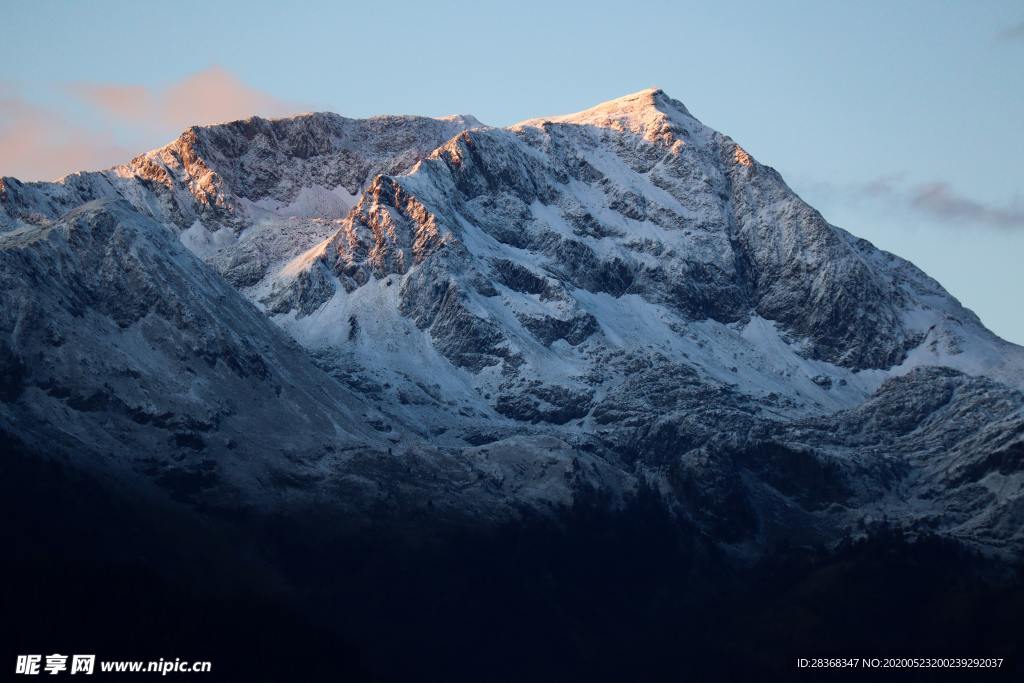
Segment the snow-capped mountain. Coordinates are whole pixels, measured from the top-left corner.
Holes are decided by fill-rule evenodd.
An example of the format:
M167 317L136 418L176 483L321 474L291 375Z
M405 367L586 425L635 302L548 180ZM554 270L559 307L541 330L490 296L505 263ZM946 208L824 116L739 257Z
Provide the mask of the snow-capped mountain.
M732 549L756 551L784 532L820 541L883 517L1014 554L1024 549L1024 349L1003 341L918 268L832 225L736 143L695 119L682 104L653 88L572 115L533 119L505 129L487 128L471 117L346 119L326 113L190 129L172 144L105 172L76 174L54 184L0 180L0 360L5 376L0 426L39 448L52 439L69 459L156 483L195 502L322 500L366 511L375 503L479 519L499 518L521 506L556 510L586 486L619 495L644 480L661 490L668 505Z

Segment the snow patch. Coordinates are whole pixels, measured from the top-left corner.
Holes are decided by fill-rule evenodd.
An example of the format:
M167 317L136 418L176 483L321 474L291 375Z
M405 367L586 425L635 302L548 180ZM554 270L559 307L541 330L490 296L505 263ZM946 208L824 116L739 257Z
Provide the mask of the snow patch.
M196 219L188 229L180 233L179 238L183 245L199 258L205 260L215 255L224 249L234 244L237 240L234 234L226 228L221 228L214 232L210 232L200 220Z

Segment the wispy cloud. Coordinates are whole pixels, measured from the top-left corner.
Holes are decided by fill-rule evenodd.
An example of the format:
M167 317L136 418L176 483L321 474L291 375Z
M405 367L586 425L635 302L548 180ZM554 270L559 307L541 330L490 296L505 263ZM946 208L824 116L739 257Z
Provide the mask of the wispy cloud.
M906 211L928 218L930 222L941 223L962 227L984 227L1004 229L1024 229L1024 203L1018 198L1011 202L997 203L985 202L964 193L945 181L935 181L920 183L909 183L903 174L889 174L864 182L841 185L818 181L811 186L818 197L826 201L871 206L888 213Z
M996 33L995 37L997 41L1007 42L1024 41L1024 21L1008 27Z
M856 186L855 191L863 197L870 198L889 198L897 194L900 189L900 184L903 178L903 174L891 174L882 176Z
M105 168L127 161L134 155L167 142L189 126L217 123L252 116L282 116L306 111L309 107L283 100L248 85L221 67L210 67L161 88L136 84L72 83L60 89L64 99L50 97L46 105L26 97L14 84L0 82L0 174L28 180L53 179L75 171ZM94 115L80 116L84 110Z
M952 222L979 224L1005 228L1024 228L1024 206L995 206L986 204L958 193L949 184L942 182L934 182L913 187L910 196L910 201L912 206L939 219Z
M107 167L128 159L130 150L119 144L112 134L86 128L54 111L29 102L13 85L0 86L0 176L11 175L26 179L54 179L74 171Z
M211 124L248 117L253 115L276 116L298 113L305 109L300 105L285 101L247 85L230 73L219 67L210 67L163 88L154 88L138 85L116 85L92 83L75 83L67 86L68 92L119 122L144 127L180 130L192 125Z

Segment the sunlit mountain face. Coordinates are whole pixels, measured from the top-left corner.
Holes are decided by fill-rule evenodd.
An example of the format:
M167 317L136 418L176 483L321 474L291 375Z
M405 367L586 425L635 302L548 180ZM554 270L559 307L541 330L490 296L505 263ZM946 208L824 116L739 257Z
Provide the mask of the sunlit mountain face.
M798 657L836 655L1005 657L1020 651L1024 530L1024 349L999 339L926 273L829 222L733 140L705 126L666 93L652 88L575 113L492 129L471 116L352 119L325 113L191 128L170 144L107 171L74 174L52 184L0 179L0 438L17 613L27 615L5 641L25 652L82 641L140 657L179 651L220 662L225 680L643 680L787 677Z

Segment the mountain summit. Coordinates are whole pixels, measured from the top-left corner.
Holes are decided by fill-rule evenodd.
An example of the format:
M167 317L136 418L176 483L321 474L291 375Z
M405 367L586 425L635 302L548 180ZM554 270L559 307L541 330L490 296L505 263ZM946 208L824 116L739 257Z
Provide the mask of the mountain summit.
M273 506L315 501L364 512L386 503L433 517L497 520L524 508L556 513L584 491L600 490L613 502L641 486L653 486L667 507L737 553L754 554L796 529L810 540L834 539L879 515L1011 554L1023 550L1020 462L1024 417L1024 349L1001 340L920 269L829 223L795 194L778 174L658 89L647 89L571 115L530 119L505 129L485 127L469 115L442 119L400 116L354 120L326 113L191 128L174 142L106 172L73 174L56 183L24 183L4 177L0 191L0 366L4 374L0 427L42 454L168 492L188 505Z

